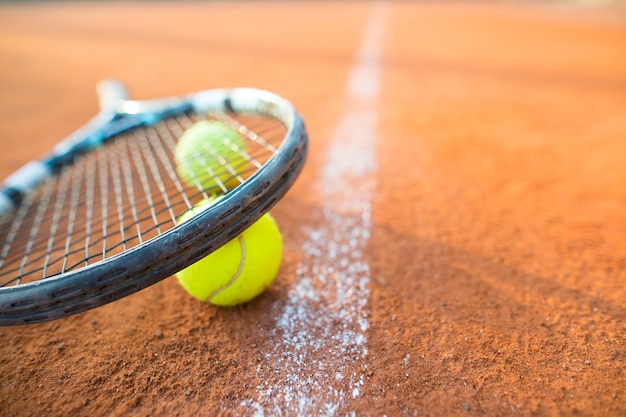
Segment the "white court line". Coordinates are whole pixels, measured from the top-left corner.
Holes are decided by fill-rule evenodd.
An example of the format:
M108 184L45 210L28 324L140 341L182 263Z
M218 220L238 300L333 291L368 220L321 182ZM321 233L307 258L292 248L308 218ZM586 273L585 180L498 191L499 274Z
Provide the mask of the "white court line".
M289 289L287 304L277 303L275 308L280 310L275 328L272 332L274 347L256 371L265 380L257 388L258 399L242 401L242 406L253 411L255 416L275 415L304 416L335 416L336 412L347 407L346 400L356 399L361 394L367 370L367 332L369 325L366 308L369 296L370 267L364 253L370 236L371 222L371 200L374 189L377 166L375 154L381 42L385 31L386 11L384 4L373 3L364 31L362 43L346 84L348 110L336 127L316 189L324 204L324 218L319 228L309 231L308 238L303 245L304 258L297 271L298 279Z

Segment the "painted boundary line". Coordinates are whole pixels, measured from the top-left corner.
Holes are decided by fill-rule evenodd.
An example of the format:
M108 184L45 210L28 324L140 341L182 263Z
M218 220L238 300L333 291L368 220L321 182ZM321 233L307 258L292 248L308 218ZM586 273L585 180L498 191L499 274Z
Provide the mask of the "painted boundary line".
M361 394L367 369L367 332L369 325L366 308L369 297L370 268L364 252L370 238L371 220L371 200L376 184L377 165L375 156L381 44L385 30L387 11L385 4L372 3L359 50L346 84L347 111L337 124L316 189L324 204L323 220L320 227L309 231L303 246L303 259L297 270L298 279L289 290L287 303L276 304L277 316L276 328L272 330L273 348L256 372L265 380L256 388L257 398L243 401L241 406L257 415L335 416L337 412L350 407L345 400L356 399Z

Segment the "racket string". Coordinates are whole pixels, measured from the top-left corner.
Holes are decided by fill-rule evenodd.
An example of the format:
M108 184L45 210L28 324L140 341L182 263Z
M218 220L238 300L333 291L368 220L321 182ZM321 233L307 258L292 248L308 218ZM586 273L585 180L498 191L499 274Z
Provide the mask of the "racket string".
M219 111L208 114L183 114L120 135L96 150L82 156L24 200L11 223L0 227L0 286L10 286L52 277L104 260L138 245L163 233L175 226L179 217L199 201L212 195L226 192L224 182L215 181L215 186L208 189L183 183L176 172L173 155L177 140L185 130L199 120L210 119L223 121L238 131L246 143L246 149L231 148L238 152L246 162L240 166L219 160L229 175L241 183L255 173L275 152L285 135L285 126L276 120L258 116L233 116ZM207 150L212 157L225 159L214 148Z
M11 263L9 263L9 267L5 267L5 262L7 259L11 260L9 257L12 248L18 237L18 232L24 228L24 222L35 200L33 194L25 196L26 197L20 206L10 227L6 234L6 238L0 257L0 270L8 270L6 274L10 278L5 282L0 281L0 285L5 286L11 284L19 285L21 282L22 274L15 274L15 265L11 270Z
M173 142L175 147L175 140L170 130L165 128L165 123L160 123L155 127L148 129L147 134L148 142L151 146L158 159L152 158L149 162L155 162L153 169L157 172L165 171L159 175L152 175L157 182L160 191L171 219L172 225L175 225L177 217L173 209L182 204L187 210L194 206L184 190L184 186L177 175L171 157L173 150L169 148L169 154L165 144ZM167 183L171 184L174 188L173 192L168 189ZM161 170L156 168L161 166ZM176 199L179 202L175 203Z
M61 176L61 179L58 183L59 191L56 192L55 201L53 208L53 221L50 233L46 233L40 232L41 226L45 218L48 206L51 201L54 190L52 188L43 192L42 204L37 205L36 210L28 239L20 267L20 276L24 276L24 270L35 247L35 242L38 236L47 236L54 241L54 237L57 230L55 226L62 213L62 209L69 187L68 183L70 179L66 176ZM46 265L44 265L42 270L46 270Z
M94 210L94 202L96 178L97 174L95 168L95 163L87 163L87 158L83 161L85 162L87 173L85 180L85 189L86 195L85 199L86 207L85 236L84 266L88 265L88 259L90 259L89 251L92 232L92 225Z
M107 250L106 252L107 244L106 237L108 234L108 215L107 217L109 201L108 198L109 193L108 186L108 165L105 158L98 158L98 166L99 170L98 175L98 183L100 186L100 199L101 225L102 229L101 234L102 238L98 241L102 243L101 248L102 260L106 259L107 255Z
M77 169L72 170L71 182L72 186L70 194L70 203L68 217L67 234L65 242L65 252L69 253L70 251L72 239L78 213L78 209L81 193L83 186L83 179L86 179L85 168L86 162L86 158L83 158L77 162ZM62 272L65 272L69 258L65 256L62 267Z
M150 217L152 224L156 229L156 234L161 234L161 229L155 208L155 202L153 201L152 194L151 182L145 167L152 167L151 172L151 176L158 187L159 182L162 185L158 171L153 168L154 160L152 159L144 159L145 157L144 152L146 151L139 146L140 143L146 143L146 141L141 140L135 135L136 140L132 140L128 141L129 149L134 161L143 191L147 201L147 206L150 212ZM169 206L169 200L166 194L161 192L161 195L164 199L166 206Z
M175 149L177 140L183 133L185 130L193 125L192 119L184 115L176 118L170 119L165 122L167 129L171 134L162 135L165 144L166 144L171 155L175 154ZM201 193L203 199L210 199L210 197L213 193L206 189L205 188L197 177L194 177L193 180L195 189ZM222 186L217 185L221 191L224 192L225 188L222 183ZM187 208L189 209L194 206L191 205ZM198 120L206 120L202 118ZM199 158L201 157L197 156L195 157ZM187 188L184 185L183 188ZM202 161L200 161L201 165Z

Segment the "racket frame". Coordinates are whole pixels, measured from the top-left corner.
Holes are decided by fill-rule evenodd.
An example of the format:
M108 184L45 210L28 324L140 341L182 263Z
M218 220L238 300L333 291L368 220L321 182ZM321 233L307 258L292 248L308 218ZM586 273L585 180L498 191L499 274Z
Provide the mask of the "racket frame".
M298 176L304 164L308 146L308 137L302 118L288 101L268 91L246 88L207 90L191 94L185 97L142 101L126 100L123 87L115 91L114 81L103 89L112 92L109 97L100 93L102 111L83 127L55 146L51 154L39 161L30 162L7 179L0 195L0 216L9 216L26 193L33 192L43 180L55 174L78 155L88 152L120 133L144 125L151 125L171 115L187 112L206 113L213 110L222 110L239 114L254 113L267 115L283 122L287 130L282 144L264 165L249 178L207 209L188 220L137 246L98 262L63 274L24 284L0 287L0 326L34 323L56 319L83 312L125 297L165 279L214 251L238 235L276 204L286 193Z

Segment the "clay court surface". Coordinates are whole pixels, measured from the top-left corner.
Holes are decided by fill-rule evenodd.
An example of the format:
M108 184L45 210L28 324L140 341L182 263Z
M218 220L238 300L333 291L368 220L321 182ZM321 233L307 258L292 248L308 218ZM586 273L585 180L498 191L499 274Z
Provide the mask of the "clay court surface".
M619 4L597 6L564 3L356 2L250 2L90 2L0 4L0 178L40 155L99 111L93 87L99 79L116 77L124 81L137 99L165 97L216 87L251 86L274 91L293 102L305 119L310 135L310 158L296 185L272 211L284 235L284 257L279 276L267 292L249 304L229 310L193 300L173 278L101 308L45 324L0 328L0 416L473 416L626 416L626 8Z

